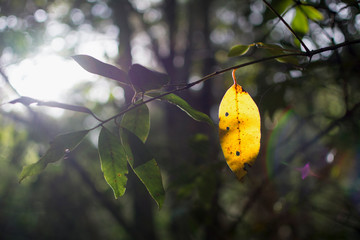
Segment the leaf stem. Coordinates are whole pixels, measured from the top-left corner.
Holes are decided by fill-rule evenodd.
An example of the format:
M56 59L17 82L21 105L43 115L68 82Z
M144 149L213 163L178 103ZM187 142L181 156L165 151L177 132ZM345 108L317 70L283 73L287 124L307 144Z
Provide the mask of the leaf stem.
M237 83L236 76L235 75L236 69L234 69L233 68L232 75L234 82L235 86Z

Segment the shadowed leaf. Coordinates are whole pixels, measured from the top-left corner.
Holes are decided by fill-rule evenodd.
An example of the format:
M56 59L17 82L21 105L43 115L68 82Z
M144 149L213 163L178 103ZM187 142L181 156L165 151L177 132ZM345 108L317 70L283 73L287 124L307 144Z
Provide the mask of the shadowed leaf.
M123 127L120 132L123 145L125 149L127 160L133 170L137 176L144 185L152 197L156 202L160 209L165 199L165 192L163 187L161 173L156 161L152 155L148 150L142 141L135 135L130 131Z
M24 105L28 106L33 103L37 103L40 102L40 101L30 97L23 96L21 97L16 99L9 102L11 104L20 103Z
M43 101L28 97L24 97L24 96L17 99L10 101L9 103L13 104L18 103L24 104L24 105L28 106L31 104L35 103L39 106L43 106L59 108L67 110L85 113L87 113L91 115L98 120L100 120L91 110L87 108L82 106L78 106L67 104L57 102L53 101Z
M127 85L129 85L129 83L127 75L124 71L114 66L100 61L90 56L86 55L76 55L71 57L82 67L87 71L101 76L115 80L116 80L121 83Z
M141 104L141 105L125 113L121 122L121 126L126 128L132 132L140 139L144 142L145 142L148 136L150 129L150 121L149 110L146 104L142 104L142 101L140 101L135 104Z
M87 130L83 130L81 131L73 132L57 136L52 142L50 147L41 159L37 162L33 164L24 167L21 173L19 178L19 182L20 182L27 177L39 174L43 170L44 170L48 163L52 163L58 161L63 158L67 154L69 154L72 150L76 148L89 131Z
M162 87L167 84L169 80L169 76L166 74L151 70L139 64L133 64L130 68L128 74L131 82L136 91L137 92L141 92L143 93L150 90L158 89Z
M125 150L121 143L120 139L112 134L110 131L103 127L100 133L98 141L98 149L100 157L101 163L101 168L104 175L105 181L109 184L113 191L116 199L124 194L126 189L127 178L126 174L128 174L127 164L127 160Z
M260 43L256 43L257 48L261 48L268 52L271 56L282 55L292 53L301 53L297 50L291 49L287 49L275 44L267 44L259 42ZM299 65L299 61L297 57L295 56L288 56L286 57L280 57L275 59L278 61L284 63L289 63L295 65Z

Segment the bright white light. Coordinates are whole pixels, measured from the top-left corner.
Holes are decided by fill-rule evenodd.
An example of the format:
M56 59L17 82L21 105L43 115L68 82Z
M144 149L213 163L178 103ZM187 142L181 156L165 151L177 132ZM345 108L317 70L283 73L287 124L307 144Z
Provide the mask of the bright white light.
M6 69L7 74L12 84L22 96L26 96L41 100L52 101L66 101L64 94L73 86L81 82L94 79L93 75L83 70L76 62L71 59L64 59L55 55L42 55L40 54L33 58L23 60L18 64L10 66Z
M35 11L34 16L36 21L39 22L44 22L46 21L48 17L46 12L43 9L39 9Z
M326 162L329 164L330 164L334 161L335 153L336 155L336 150L332 149L334 150L332 150L327 154L326 158Z

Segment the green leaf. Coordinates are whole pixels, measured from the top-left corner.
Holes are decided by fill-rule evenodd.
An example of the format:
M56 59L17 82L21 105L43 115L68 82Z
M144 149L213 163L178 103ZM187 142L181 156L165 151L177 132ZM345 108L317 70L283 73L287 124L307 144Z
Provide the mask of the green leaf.
M231 47L230 51L229 49L228 57L232 57L239 56L246 54L250 48L250 45L236 45L232 47Z
M168 95L160 97L161 100L164 100L170 103L175 105L185 112L192 118L197 121L200 121L205 122L211 125L212 126L214 125L213 122L210 117L206 114L192 108L185 100L178 96L174 94L168 94ZM156 97L162 94L161 92L152 92L146 94L152 97Z
M114 66L100 61L90 56L86 55L76 55L71 57L82 67L87 71L101 76L115 80L122 84L129 85L128 77L126 73L122 70Z
M21 173L19 178L19 182L20 182L27 177L39 174L39 173L45 169L48 163L52 163L58 161L63 158L67 154L69 154L72 150L76 148L89 131L90 130L81 130L83 131L78 131L65 134L57 136L53 141L50 147L41 159L37 162L33 164L24 167Z
M294 56L287 56L289 57L284 57L276 58L277 61L283 63L290 63L290 64L298 66L299 64L299 63L298 59Z
M296 10L295 16L292 21L291 25L294 31L299 33L304 34L308 33L309 29L308 19L299 7L297 7Z
M116 199L124 194L126 189L127 178L126 174L128 174L126 153L124 148L121 143L120 139L112 134L112 133L104 127L101 130L98 141L98 149L100 157L101 164L101 168L104 175L105 181L109 184L113 191Z
M128 74L131 82L136 92L141 92L143 93L150 90L158 89L162 87L167 84L169 80L169 76L166 74L151 70L139 64L133 64L130 68Z
M144 142L145 142L148 136L150 129L150 119L149 110L146 104L143 104L142 101L138 101L135 105L139 104L141 105L125 113L121 122L121 126L124 127L132 132L140 139Z
M274 44L257 43L256 45L258 48L262 48L266 50L270 55L274 56L278 55L282 55L292 53L301 53L297 50L291 49L286 49L278 45ZM299 62L296 56L286 56L288 57L284 57L276 58L277 61L284 63L289 63L295 65L299 65Z
M292 4L294 4L293 0L283 0L279 1L274 1L272 4L275 9L276 10L281 14L287 10Z
M299 7L301 8L301 9L305 14L308 18L314 21L320 21L324 19L324 17L322 13L315 8L311 6L305 5L303 5Z
M163 187L161 173L156 161L152 155L148 150L143 142L135 135L130 131L123 127L120 132L123 145L124 146L128 162L135 173L140 180L144 185L153 199L155 200L160 209L165 199L165 192Z

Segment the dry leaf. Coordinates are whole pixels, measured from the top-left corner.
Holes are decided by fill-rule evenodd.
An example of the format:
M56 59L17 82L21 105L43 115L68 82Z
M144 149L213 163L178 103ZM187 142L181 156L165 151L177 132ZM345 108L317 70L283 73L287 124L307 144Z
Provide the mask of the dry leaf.
M219 135L221 147L225 158L229 167L236 175L239 180L243 178L247 173L245 167L246 164L252 166L259 152L261 135L260 130L260 115L257 106L249 94L243 90L241 86L237 84L235 76L235 70L233 70L233 75L234 83L226 92L220 104L219 111Z

